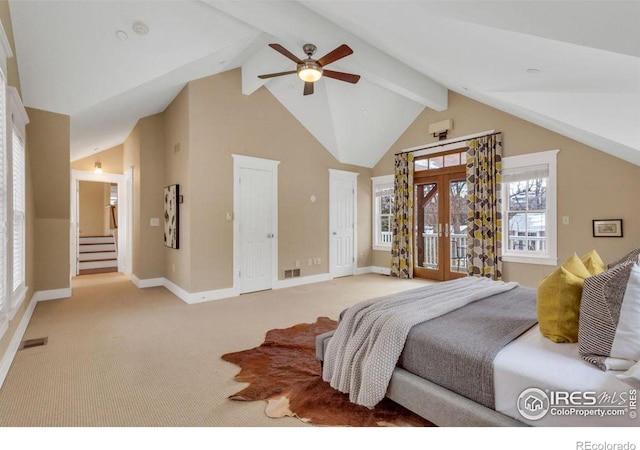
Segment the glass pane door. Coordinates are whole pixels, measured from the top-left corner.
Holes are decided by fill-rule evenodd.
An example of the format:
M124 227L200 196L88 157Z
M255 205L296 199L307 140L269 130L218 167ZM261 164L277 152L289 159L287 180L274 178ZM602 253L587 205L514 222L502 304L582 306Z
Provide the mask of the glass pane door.
M465 179L449 179L449 186L448 213L447 233L449 240L449 258L448 269L451 274L467 274L467 260L466 256L467 250L467 185ZM451 276L447 278L455 278L455 276Z
M439 182L435 181L423 184L416 184L415 189L415 201L416 211L414 223L414 255L415 259L414 269L420 277L441 279L443 266L441 262L442 244L441 198L439 186Z

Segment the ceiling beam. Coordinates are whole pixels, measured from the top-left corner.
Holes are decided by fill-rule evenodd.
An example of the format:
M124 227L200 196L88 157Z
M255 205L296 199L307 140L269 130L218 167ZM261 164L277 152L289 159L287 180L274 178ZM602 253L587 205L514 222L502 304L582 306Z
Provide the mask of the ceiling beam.
M301 46L308 42L331 49L342 43L349 45L354 51L354 55L339 62L339 67L344 70L355 72L372 82L427 107L439 111L447 110L448 102L447 88L378 49L302 5L296 2L273 1L228 1L204 0L204 2L225 13L279 39L279 43L285 46L293 46L288 49L302 57ZM267 54L256 54L256 60L246 60L247 72L259 70L260 63ZM255 90L256 80L252 80L242 92ZM273 67L267 72L278 72L282 67Z

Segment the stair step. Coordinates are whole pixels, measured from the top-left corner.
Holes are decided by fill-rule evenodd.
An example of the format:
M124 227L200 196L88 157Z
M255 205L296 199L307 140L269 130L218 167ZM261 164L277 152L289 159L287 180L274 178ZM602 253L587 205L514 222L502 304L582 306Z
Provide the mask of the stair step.
M106 251L115 251L115 244L111 243L112 244L79 244L79 251L82 255L82 253L92 253Z
M82 246L82 244L107 244L115 242L113 236L82 236L79 238L79 242Z
M117 267L117 260L113 259L112 260L92 261L83 261L79 263L79 270L90 269L102 268L111 267Z
M79 270L79 275L88 275L92 274L109 273L118 272L118 271L117 267L109 267L107 268L101 268L89 269Z
M86 252L80 253L79 258L80 261L89 261L102 260L117 259L117 255L115 251L104 251L100 252Z

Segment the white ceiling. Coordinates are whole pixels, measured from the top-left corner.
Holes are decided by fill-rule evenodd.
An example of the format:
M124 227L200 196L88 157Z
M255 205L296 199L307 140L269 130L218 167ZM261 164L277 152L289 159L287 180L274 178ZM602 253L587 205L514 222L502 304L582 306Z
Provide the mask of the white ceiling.
M263 84L339 161L372 167L425 107L446 111L448 88L634 163L640 166L640 1L454 1L305 1L301 2L267 1L9 1L24 102L28 106L71 115L72 161L123 142L139 118L162 111L188 81L241 66L244 94L249 95ZM278 42L302 58L302 44L310 42L318 46L317 58L346 42L355 53L331 65L331 69L361 74L362 80L355 85L325 78L316 83L315 95L303 97L302 82L293 75L263 81L256 75L294 69L293 63L267 46L271 42ZM136 20L145 22L150 30L146 36L136 36L131 27ZM128 33L128 39L121 41L114 35L119 29ZM528 67L541 70L536 74L527 73Z

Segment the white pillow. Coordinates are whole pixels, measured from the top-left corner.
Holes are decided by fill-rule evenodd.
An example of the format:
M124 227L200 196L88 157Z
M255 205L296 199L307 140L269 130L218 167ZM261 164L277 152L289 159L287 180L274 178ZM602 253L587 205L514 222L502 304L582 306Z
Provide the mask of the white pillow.
M635 362L640 361L640 331L639 327L640 321L640 267L637 263L633 265L625 291L616 332L611 350L610 357L629 360Z
M617 378L624 382L633 388L640 389L640 361L634 365L628 370L622 374L617 375Z

